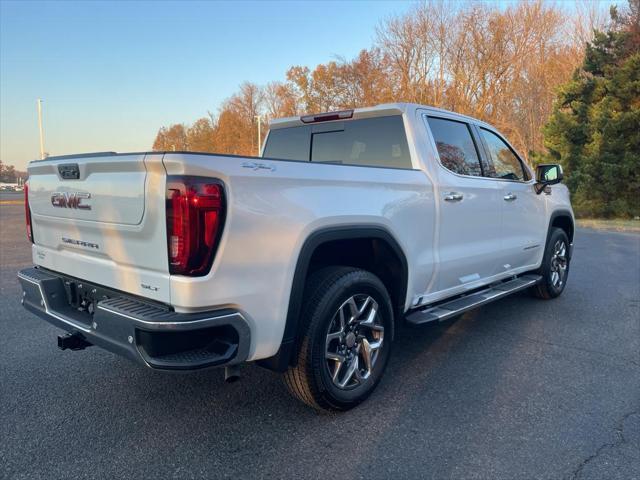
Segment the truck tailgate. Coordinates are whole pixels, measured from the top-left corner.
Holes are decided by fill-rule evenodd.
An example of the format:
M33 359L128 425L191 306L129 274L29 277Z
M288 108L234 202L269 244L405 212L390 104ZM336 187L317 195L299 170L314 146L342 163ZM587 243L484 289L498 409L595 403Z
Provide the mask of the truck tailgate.
M30 203L32 214L43 215L54 218L68 219L89 222L112 223L126 225L136 225L140 223L144 214L146 172L143 155L127 155L76 159L46 162L30 168ZM62 175L73 177L77 174L77 178L64 179Z
M170 296L166 236L165 201L165 175L161 154L129 154L64 158L33 162L29 166L29 205L31 210L34 241L33 257L36 264L65 274L127 292L170 303Z

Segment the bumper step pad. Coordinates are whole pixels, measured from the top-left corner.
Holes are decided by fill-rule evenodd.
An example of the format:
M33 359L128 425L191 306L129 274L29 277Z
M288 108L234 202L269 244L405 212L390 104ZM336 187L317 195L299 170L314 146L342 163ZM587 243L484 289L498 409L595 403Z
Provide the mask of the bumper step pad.
M248 323L239 311L228 309L190 313L177 313L170 306L148 302L104 287L39 268L31 268L20 271L18 275L23 290L22 303L26 309L72 335L60 337L61 347L77 350L84 346L96 345L156 369L169 370L190 370L208 367L233 365L245 361L249 354L251 332ZM80 288L80 284L87 290L99 293L91 302L96 308L80 309L70 303L65 285Z

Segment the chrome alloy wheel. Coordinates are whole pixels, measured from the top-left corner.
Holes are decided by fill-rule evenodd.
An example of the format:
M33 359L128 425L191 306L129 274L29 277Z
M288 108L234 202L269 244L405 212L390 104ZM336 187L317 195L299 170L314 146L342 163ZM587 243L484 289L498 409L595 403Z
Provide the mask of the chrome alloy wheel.
M351 389L361 384L369 378L377 360L384 341L384 329L381 316L378 311L378 304L371 296L364 294L356 294L351 297L340 306L334 315L329 326L326 338L325 355L327 368L335 386L341 389Z
M558 240L554 246L554 251L551 260L551 282L554 288L561 288L565 280L568 265L567 254L567 248L565 242L562 240Z

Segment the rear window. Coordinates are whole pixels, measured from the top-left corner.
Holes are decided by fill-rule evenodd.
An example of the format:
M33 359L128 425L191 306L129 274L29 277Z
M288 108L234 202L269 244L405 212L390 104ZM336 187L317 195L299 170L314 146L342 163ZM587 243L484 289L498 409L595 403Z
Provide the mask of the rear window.
M398 115L340 122L321 123L296 127L271 130L264 151L264 157L341 164L401 168L408 169L412 168L408 145L402 117Z
M291 160L309 160L310 142L310 134L307 127L296 127L270 130L263 153L263 157Z

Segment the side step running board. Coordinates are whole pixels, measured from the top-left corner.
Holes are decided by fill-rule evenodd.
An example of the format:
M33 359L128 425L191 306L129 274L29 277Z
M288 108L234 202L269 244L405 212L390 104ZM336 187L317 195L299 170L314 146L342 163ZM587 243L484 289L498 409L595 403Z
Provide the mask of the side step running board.
M538 275L531 274L527 274L508 281L497 284L485 289L458 297L452 300L447 300L442 303L428 306L416 311L409 313L406 317L407 322L411 324L418 325L434 321L443 321L461 314L467 311L500 299L518 291L528 288L538 283L542 277Z

